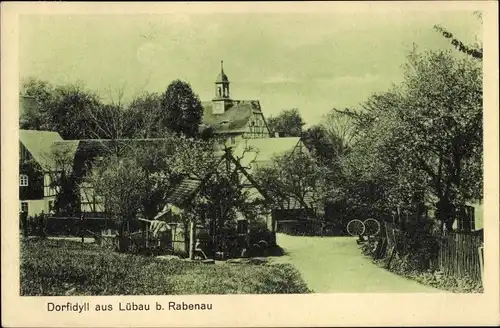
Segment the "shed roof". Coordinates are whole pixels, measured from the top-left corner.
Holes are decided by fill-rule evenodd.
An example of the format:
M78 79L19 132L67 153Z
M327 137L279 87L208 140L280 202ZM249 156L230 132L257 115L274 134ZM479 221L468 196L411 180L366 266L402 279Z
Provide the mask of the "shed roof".
M184 179L167 198L167 203L173 204L177 206L182 206L188 200L189 200L198 189L201 186L202 180L196 178L190 177Z
M62 141L61 136L57 132L49 131L27 130L20 130L19 135L20 141L24 146L30 153L35 161L44 169L49 169L54 167L55 163L51 156L50 156L54 143L58 141Z

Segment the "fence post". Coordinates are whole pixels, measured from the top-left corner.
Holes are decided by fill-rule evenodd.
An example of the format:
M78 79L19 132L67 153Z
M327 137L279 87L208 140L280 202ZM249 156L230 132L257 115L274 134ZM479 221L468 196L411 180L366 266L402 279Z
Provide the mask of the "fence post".
M483 246L479 246L481 247L478 247L478 252L480 268L480 273L481 281L484 287L484 250Z
M83 245L84 243L84 232L83 228L84 224L83 225L84 219L84 213L81 214L80 223L80 227L81 241Z
M39 237L43 239L45 238L45 222L44 211L41 211L41 213L38 220L39 226Z
M189 258L190 260L194 260L195 242L195 224L193 219L192 218L189 222Z

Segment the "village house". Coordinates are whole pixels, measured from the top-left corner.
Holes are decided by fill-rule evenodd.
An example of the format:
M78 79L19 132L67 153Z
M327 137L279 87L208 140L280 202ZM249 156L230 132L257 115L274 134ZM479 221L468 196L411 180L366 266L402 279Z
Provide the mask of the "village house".
M49 213L53 206L56 191L51 184L51 173L56 169L56 163L46 154L50 153L52 145L57 141L63 140L57 132L28 130L19 130L19 189L20 211L32 216L43 213Z

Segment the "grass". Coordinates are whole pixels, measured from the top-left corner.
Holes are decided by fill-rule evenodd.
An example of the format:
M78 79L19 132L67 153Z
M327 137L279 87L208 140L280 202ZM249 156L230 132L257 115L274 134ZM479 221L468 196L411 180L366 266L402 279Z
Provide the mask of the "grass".
M287 264L259 265L231 264L211 265L175 260L167 261L144 256L120 254L101 248L96 245L60 240L30 240L21 242L21 295L28 296L95 295L168 295L203 294L268 294L305 293L309 292L299 273L291 266Z
M459 278L451 275L446 275L439 271L426 270L428 271L410 270L404 269L405 265L401 260L395 258L391 263L389 271L418 282L422 284L436 288L454 293L483 293L483 287L481 283L473 280L472 278L468 277ZM373 262L387 270L387 259L381 260L373 260Z

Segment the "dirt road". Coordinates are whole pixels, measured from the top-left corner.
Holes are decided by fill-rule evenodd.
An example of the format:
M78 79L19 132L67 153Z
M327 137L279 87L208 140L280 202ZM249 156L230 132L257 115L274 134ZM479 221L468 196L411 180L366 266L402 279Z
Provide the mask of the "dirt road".
M276 261L291 263L300 271L309 288L318 293L361 293L365 292L382 293L425 293L446 292L441 290L426 286L419 283L394 274L374 264L362 254L356 243L356 239L352 237L307 237L278 234L277 239L278 244L288 252L286 256L275 258Z

